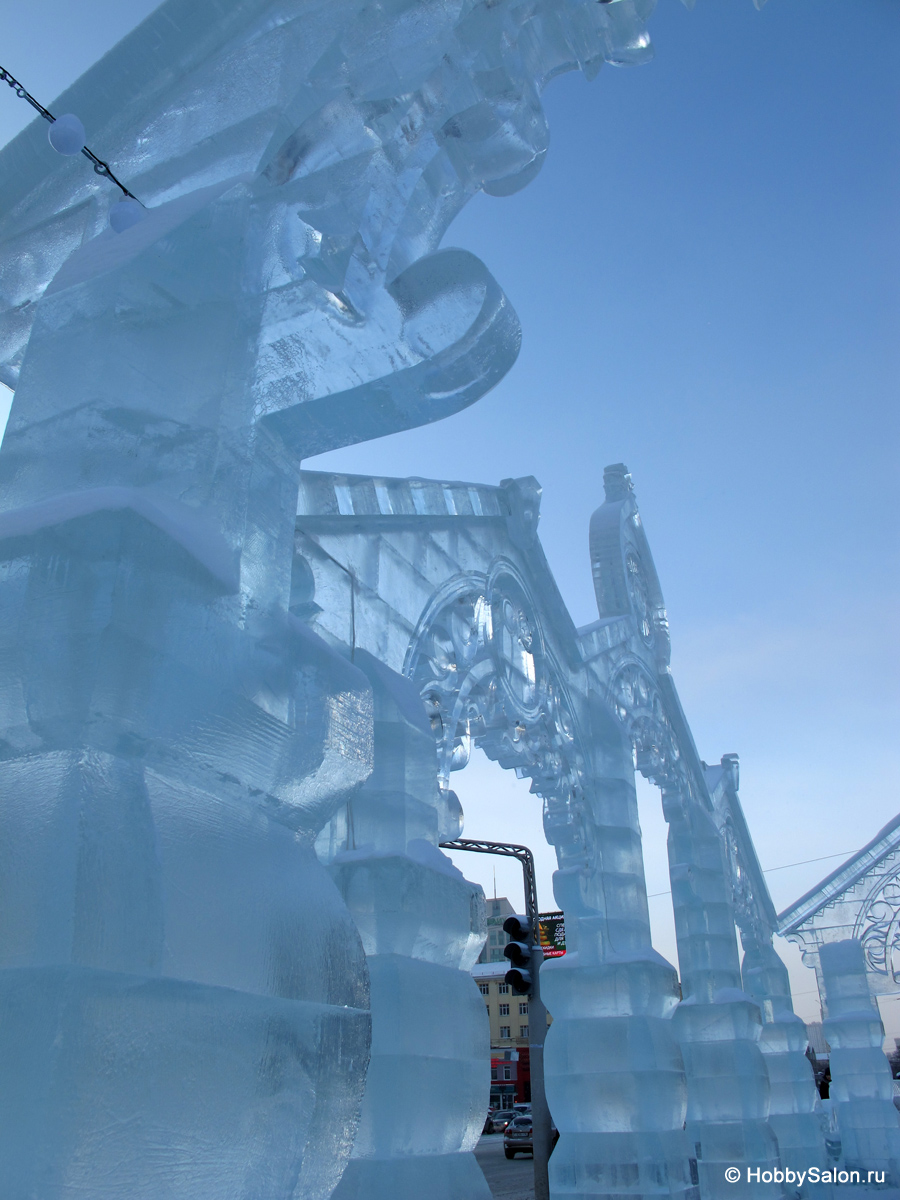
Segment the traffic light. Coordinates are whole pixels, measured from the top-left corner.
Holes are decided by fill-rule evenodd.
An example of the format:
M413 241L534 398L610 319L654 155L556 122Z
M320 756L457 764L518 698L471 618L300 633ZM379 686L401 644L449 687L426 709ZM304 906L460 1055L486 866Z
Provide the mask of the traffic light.
M533 927L526 916L514 915L504 920L503 929L512 939L504 949L504 955L510 962L511 966L505 976L505 981L512 989L515 994L526 995L532 993L533 977L531 967L534 946Z

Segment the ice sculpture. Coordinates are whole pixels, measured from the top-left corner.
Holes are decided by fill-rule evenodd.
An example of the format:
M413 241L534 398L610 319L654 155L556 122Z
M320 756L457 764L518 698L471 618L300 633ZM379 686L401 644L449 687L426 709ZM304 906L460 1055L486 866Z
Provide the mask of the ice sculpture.
M818 1096L811 1064L806 1055L808 1036L804 1022L794 1013L787 969L773 946L773 934L778 921L738 798L739 768L738 755L725 755L719 765L706 767L705 774L714 805L716 823L720 828L730 880L734 914L744 951L741 974L744 990L758 1007L763 1022L759 1042L769 1083L768 1124L777 1141L781 1167L807 1175L813 1166L823 1170L828 1166ZM803 1196L826 1198L831 1193L828 1184L811 1183L806 1179Z
M78 160L57 159L41 128L30 127L0 155L0 377L17 391L0 458L3 845L0 851L0 1059L6 1107L0 1137L5 1193L15 1200L92 1200L99 1195L202 1200L329 1196L349 1157L370 1043L364 948L343 900L314 855L313 839L371 772L372 696L391 713L392 687L362 673L303 625L292 589L294 518L302 456L440 418L475 400L507 371L518 351L518 322L496 282L472 254L437 248L450 219L479 188L503 196L531 180L548 145L539 90L558 71L646 57L648 0L425 1L387 5L347 0L169 0L53 105L76 116L149 211L138 225L106 224L113 193ZM371 939L375 1074L408 1044L409 1030L388 1033L382 997L399 936L388 921ZM437 819L368 879L389 892L404 872L418 886L440 874ZM460 1115L448 1150L465 1151L478 1096L463 1046L449 1047ZM472 890L447 874L454 966L466 963ZM344 861L333 868L366 938L366 902L356 868ZM443 968L434 948L414 939L397 978ZM369 1105L356 1161L385 1153L386 1131ZM396 819L407 831L435 801L432 788Z
M723 860L722 843L712 816L677 775L663 784L663 807L669 823L669 864L683 998L673 1019L685 1062L688 1091L687 1134L696 1143L702 1192L715 1196L728 1167L739 1161L763 1172L779 1167L778 1144L768 1122L769 1082L765 1061L758 1045L762 1029L760 1010L751 997L742 991L730 890ZM734 1194L780 1196L781 1185L751 1182L744 1172ZM739 1089L728 1082L740 1079Z
M895 1187L900 1186L898 1167L900 1129L896 1111L890 1103L889 1070L881 1050L882 1032L874 997L895 994L900 973L897 954L899 897L897 851L900 844L900 817L895 817L872 839L778 917L780 933L801 945L804 962L815 969L823 1008L832 1032L827 1034L834 1053L831 1058L832 1078L837 1071L838 1085L832 1085L832 1139L842 1151L840 1166L857 1170L862 1161L878 1161Z
M371 681L375 700L375 768L366 783L320 837L319 848L362 935L370 975L373 1022L372 1051L360 1123L352 1156L333 1200L399 1200L427 1195L436 1200L490 1200L490 1191L471 1152L483 1128L490 1040L482 1000L469 975L486 936L482 888L469 884L434 843L459 836L462 814L454 794L438 791L433 732L416 688L363 650L353 656Z
M501 766L528 777L543 803L545 833L556 849L555 900L566 912L568 954L542 970L542 990L555 1019L546 1039L546 1083L551 1110L562 1136L549 1165L553 1197L721 1196L726 1168L740 1164L767 1170L779 1165L774 1137L765 1120L769 1086L759 1006L740 987L732 893L748 865L746 837L729 850L717 824L719 804L731 824L741 821L733 756L706 772L696 755L668 671L668 636L659 585L626 469L618 464L604 473L607 498L592 521L592 566L597 587L599 621L576 631L565 612L537 538L541 488L533 478L504 481L499 487L443 480L369 478L303 472L298 520L298 555L312 578L303 590L315 629L364 663L368 654L414 682L429 714L438 746L439 777L444 794L476 745ZM681 1008L675 970L652 949L634 787L635 758L640 769L666 788L667 813L692 862L678 877L685 1002ZM352 852L349 828L341 814L333 820L324 852L340 860L345 846L355 861L374 855ZM775 916L757 863L757 897L771 926ZM778 1099L786 1105L809 1098L782 1081ZM691 822L685 834L675 801L680 797ZM774 1189L750 1181L748 1190L771 1194ZM810 1151L821 1158L821 1132ZM349 806L354 812L369 785Z
M794 1013L787 969L772 945L771 937L753 937L741 932L745 949L742 976L745 990L758 1006L763 1018L759 1047L764 1057L770 1088L768 1123L777 1140L781 1166L799 1175L815 1167L824 1173L829 1166L823 1132L818 1093L811 1064L807 1056L808 1036L804 1022ZM826 1198L831 1193L826 1184L806 1182L806 1196Z
M831 1093L841 1145L841 1166L848 1171L859 1171L862 1183L870 1182L869 1170L880 1173L879 1183L900 1187L900 1130L894 1105L891 1072L882 1050L884 1031L880 1016L869 990L864 952L858 939L847 939L821 945L819 952L827 1009L824 1032L830 1046Z

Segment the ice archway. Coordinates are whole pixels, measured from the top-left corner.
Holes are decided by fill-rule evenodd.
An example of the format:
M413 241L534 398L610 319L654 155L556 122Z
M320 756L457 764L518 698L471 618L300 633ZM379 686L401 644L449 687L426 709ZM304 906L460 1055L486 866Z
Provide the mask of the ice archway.
M802 1025L791 1013L786 974L770 945L774 918L737 797L736 759L708 769L697 754L668 669L669 641L662 595L627 471L619 464L605 472L606 500L591 521L591 561L600 615L595 624L576 630L556 589L537 536L541 490L534 479L507 480L498 487L429 480L399 480L304 473L297 527L298 562L322 608L309 613L314 626L341 643L354 662L372 655L422 703L438 756L431 763L441 811L453 817L452 772L463 767L474 744L502 766L529 778L542 803L546 836L557 852L554 893L567 918L567 956L545 967L541 986L555 1021L546 1041L548 1101L563 1136L550 1164L553 1195L613 1196L626 1178L633 1194L718 1194L723 1170L738 1154L765 1171L796 1151L818 1159L824 1155ZM634 784L636 767L660 786L670 831L670 857L682 977L652 949ZM785 1054L773 1113L786 1109L795 1119L781 1123L782 1150L767 1120L770 1108L767 1039ZM320 844L325 857L346 863L355 799ZM737 919L748 953L743 986L735 933ZM376 837L367 850L357 842L351 858L385 852ZM777 1024L764 1034L759 1004ZM797 1034L785 1051L785 1028Z

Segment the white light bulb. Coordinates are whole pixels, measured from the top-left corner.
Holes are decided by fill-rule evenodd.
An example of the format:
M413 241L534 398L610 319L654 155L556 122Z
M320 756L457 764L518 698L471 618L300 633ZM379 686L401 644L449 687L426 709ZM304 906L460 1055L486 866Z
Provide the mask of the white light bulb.
M71 156L79 154L84 147L86 136L84 126L78 117L72 114L66 114L54 120L48 131L48 138L52 147L61 154Z
M121 233L142 220L145 215L145 210L139 202L133 199L126 198L111 207L109 213L109 224L116 233Z

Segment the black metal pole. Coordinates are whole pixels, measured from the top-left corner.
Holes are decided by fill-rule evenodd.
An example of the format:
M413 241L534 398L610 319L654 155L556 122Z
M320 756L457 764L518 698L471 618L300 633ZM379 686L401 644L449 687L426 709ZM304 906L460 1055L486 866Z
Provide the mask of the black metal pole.
M440 844L442 848L492 854L516 858L522 864L524 881L526 916L532 928L533 947L530 965L532 981L532 989L529 999L529 1060L531 1083L532 1127L535 1200L550 1200L548 1165L551 1146L551 1120L545 1092L543 1053L547 1022L546 1009L540 997L540 969L543 957L540 941L539 915L533 854L529 848L519 845L460 838Z

